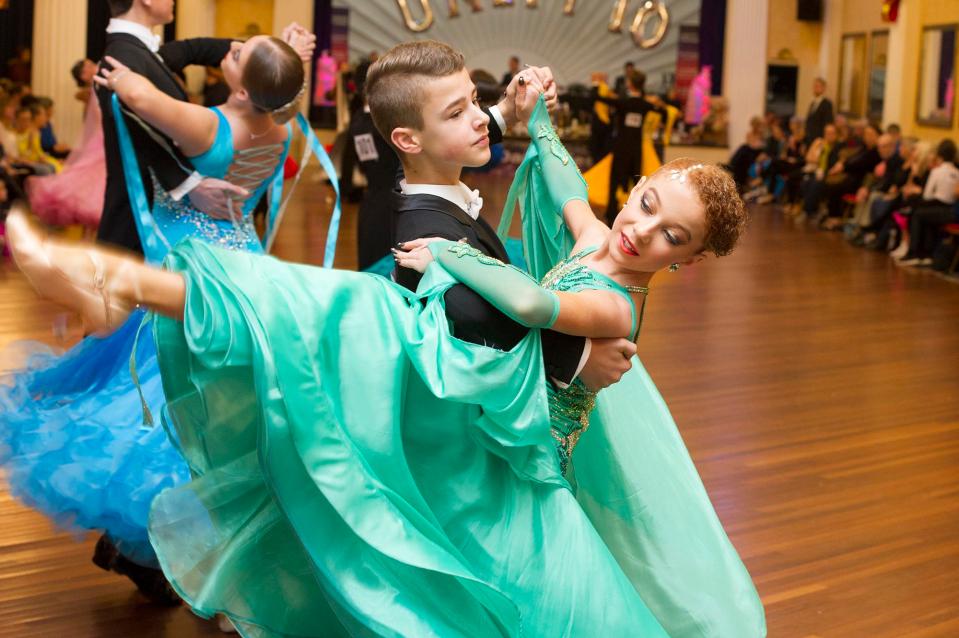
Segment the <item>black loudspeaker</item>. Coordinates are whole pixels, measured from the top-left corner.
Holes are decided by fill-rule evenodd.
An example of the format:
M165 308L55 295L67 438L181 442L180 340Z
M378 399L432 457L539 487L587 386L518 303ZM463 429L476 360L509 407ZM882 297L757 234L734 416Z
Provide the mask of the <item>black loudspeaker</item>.
M797 0L797 19L800 21L805 21L818 22L822 20L822 0Z

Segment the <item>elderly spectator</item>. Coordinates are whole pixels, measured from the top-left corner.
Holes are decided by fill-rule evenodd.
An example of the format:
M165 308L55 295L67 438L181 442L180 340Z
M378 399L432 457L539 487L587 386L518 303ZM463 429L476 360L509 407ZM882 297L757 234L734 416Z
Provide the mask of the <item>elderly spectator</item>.
M881 161L874 170L872 183L868 186L864 185L856 193L856 206L852 220L858 229L870 225L871 221L870 213L873 205L877 200L883 198L896 186L897 179L904 178L902 170L903 159L897 151L897 144L895 138L887 132L878 137L877 148Z

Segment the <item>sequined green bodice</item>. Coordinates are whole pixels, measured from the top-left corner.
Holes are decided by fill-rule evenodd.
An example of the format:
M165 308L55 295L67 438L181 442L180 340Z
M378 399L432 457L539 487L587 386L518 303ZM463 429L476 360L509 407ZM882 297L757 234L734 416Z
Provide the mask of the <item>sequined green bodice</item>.
M590 414L595 406L596 392L591 391L577 378L566 388L560 388L551 383L547 383L551 432L556 444L562 470L565 474L576 443L588 427ZM647 289L638 287L624 287L613 280L580 262L583 257L595 251L595 248L587 248L558 263L544 277L540 284L549 291L574 292L591 289L612 290L623 294L630 302L633 313L633 327L631 336L634 341L639 328L636 310L629 292L647 293Z

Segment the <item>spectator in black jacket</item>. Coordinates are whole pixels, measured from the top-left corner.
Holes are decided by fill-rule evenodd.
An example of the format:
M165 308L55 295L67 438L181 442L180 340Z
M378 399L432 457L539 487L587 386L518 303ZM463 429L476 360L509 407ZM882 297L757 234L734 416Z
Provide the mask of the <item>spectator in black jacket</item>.
M815 79L813 85L813 99L810 104L805 122L806 136L806 141L809 145L816 139L823 136L826 125L833 123L834 119L832 102L825 96L826 80L820 77Z
M857 192L856 205L853 220L857 227L862 228L871 225L870 215L872 207L875 202L886 197L895 186L901 186L905 181L905 175L903 171L904 160L901 154L897 152L897 144L895 138L887 133L880 136L877 143L877 149L882 161L877 165L873 172L873 180L869 186L863 185Z
M824 219L821 227L827 230L838 230L842 224L842 217L843 197L856 192L863 184L866 176L870 174L881 161L877 146L879 135L877 128L871 124L864 127L862 147L847 159L838 161L830 170L827 177L826 192L826 197L828 208L828 219Z

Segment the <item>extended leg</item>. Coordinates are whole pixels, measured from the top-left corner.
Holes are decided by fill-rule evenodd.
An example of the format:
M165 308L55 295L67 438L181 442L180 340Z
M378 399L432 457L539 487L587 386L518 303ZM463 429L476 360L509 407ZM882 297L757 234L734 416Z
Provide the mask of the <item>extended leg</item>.
M8 241L16 263L39 294L80 313L88 327L95 331L108 330L120 325L135 305L143 305L161 314L178 319L182 318L185 293L185 283L182 275L144 264L135 257L87 244L74 244L51 238L31 225L22 206L16 206L7 219Z

